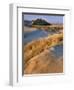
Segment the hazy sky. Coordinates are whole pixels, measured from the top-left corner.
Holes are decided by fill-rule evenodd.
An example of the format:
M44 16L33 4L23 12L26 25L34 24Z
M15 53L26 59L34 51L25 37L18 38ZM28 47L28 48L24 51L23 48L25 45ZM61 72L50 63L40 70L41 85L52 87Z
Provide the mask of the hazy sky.
M63 23L63 16L61 15L42 15L30 14L24 14L24 20L33 20L37 19L37 18L46 20L51 23Z

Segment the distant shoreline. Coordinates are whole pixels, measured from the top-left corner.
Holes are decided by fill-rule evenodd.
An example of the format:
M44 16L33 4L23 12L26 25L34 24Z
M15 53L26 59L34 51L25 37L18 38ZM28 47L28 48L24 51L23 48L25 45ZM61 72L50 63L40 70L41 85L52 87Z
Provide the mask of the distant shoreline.
M24 27L24 32L30 32L34 31L38 29L45 30L50 30L48 29L55 30L63 30L63 24L53 24L51 25L32 25L31 27L25 26Z

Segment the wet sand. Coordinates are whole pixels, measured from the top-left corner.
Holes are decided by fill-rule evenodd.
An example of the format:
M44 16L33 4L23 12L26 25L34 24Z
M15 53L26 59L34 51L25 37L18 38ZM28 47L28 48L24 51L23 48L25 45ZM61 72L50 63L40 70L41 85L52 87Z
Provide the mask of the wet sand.
M23 64L25 64L24 70L24 74L32 74L45 73L62 73L63 71L63 58L62 57L58 58L57 58L48 50L44 50L43 52L38 55L37 55L29 60L28 61L28 62Z

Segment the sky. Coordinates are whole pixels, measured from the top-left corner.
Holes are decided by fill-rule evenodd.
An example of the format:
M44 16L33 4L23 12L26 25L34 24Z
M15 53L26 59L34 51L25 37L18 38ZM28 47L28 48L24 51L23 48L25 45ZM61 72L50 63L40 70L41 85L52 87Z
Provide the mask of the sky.
M36 14L38 15L34 14L24 14L24 20L34 20L40 18L38 19L43 19L49 22L50 23L63 23L63 15L54 15L56 14L52 15L42 15Z

